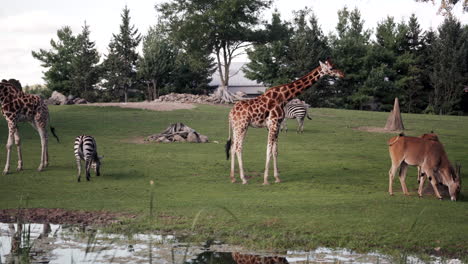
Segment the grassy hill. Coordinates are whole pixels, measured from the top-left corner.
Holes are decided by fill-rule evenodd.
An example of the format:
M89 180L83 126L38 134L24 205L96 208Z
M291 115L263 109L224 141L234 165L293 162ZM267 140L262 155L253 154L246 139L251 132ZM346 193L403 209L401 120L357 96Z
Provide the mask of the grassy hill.
M441 201L429 196L419 199L416 192L417 184L415 167L409 169L407 180L412 196L406 197L402 194L399 182L395 179L395 197L388 196L388 171L391 165L386 142L393 134L364 132L354 128L363 126L384 127L388 113L337 110L331 109L312 109L313 121L306 120L304 134L299 135L294 132L296 123L290 120L288 134L282 133L279 138L279 167L282 183L262 186L267 136L266 129L249 128L244 146L244 165L249 181L248 186L237 183L231 184L229 178L229 162L225 159L224 146L228 133L228 107L201 105L195 109L165 112L109 107L50 106L51 121L62 141L59 145L52 136L49 141L50 165L44 172L37 172L40 149L39 137L29 124L21 124L20 130L23 146L24 171L16 172L16 152L12 154L11 174L0 176L0 208L35 207L132 212L142 216L138 219L125 221L125 225L114 229L137 230L162 230L173 231L194 230L191 239L201 240L210 238L254 248L271 249L309 249L318 246L342 247L363 251L434 253L465 258L468 253L468 190L464 168L468 168L467 149L468 117L402 114L407 134L418 136L433 130L438 133L451 160L459 160L463 166L462 198L460 202ZM96 136L100 156L104 155L101 177L93 177L91 182L76 183L76 167L73 152L74 137L84 133ZM182 122L219 143L197 144L183 143L161 144L134 144L134 139L160 132L173 122ZM0 123L0 145L4 146L7 135L6 123L3 119ZM149 219L150 195L154 191L154 219ZM0 165L4 167L5 151L2 147Z

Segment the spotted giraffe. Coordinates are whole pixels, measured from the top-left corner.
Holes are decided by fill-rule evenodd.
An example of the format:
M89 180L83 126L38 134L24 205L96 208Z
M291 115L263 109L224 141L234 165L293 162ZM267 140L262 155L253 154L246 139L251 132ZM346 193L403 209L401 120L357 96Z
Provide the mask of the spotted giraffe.
M0 83L0 101L2 113L7 121L9 132L6 146L7 150L6 162L3 174L7 174L9 170L10 157L11 153L11 149L13 142L17 145L18 161L17 171L22 170L23 163L21 149L21 142L17 126L19 122L29 122L39 133L41 141L41 162L38 168L38 172L42 170L48 165L48 152L47 145L48 137L46 128L49 121L49 115L47 106L39 96L25 93L21 89L21 85L17 82L2 80ZM59 141L53 127L50 127L51 131L55 138Z
M233 252L231 255L236 264L287 264L289 263L285 257L279 257L263 256L246 254L242 254L238 252Z
M273 156L273 162L275 182L279 183L280 181L277 165L277 141L280 125L284 117L284 107L286 103L290 101L312 85L323 76L327 75L340 78L344 76L340 70L333 69L332 63L328 60L325 63L319 62L320 65L308 74L291 83L277 86L270 88L263 94L253 99L240 101L234 105L229 114L229 137L226 146L226 155L229 160L229 151L231 154L231 169L230 174L231 182L235 182L235 156L237 156L240 176L243 184L247 183L244 173L242 157L242 146L245 135L249 126L256 127L268 127L268 141L266 155L266 162L264 174L264 185L269 184L268 180L268 176L270 157ZM233 137L231 141L231 129L233 133Z

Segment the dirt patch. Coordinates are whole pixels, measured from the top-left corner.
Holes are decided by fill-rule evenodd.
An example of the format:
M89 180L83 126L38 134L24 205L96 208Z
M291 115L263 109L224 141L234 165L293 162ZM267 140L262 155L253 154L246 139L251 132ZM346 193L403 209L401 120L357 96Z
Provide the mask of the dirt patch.
M34 223L70 224L98 225L102 225L112 223L117 223L123 218L135 218L136 215L125 213L98 211L82 211L59 209L37 208L30 208L26 209L6 209L0 210L0 222L7 223L17 223L19 216L23 222Z
M397 134L403 132L401 131L391 131L384 129L386 128L380 127L373 127L364 126L360 127L356 127L351 129L356 130L357 130L361 131L377 133L382 133Z
M186 103L164 102L131 102L127 103L97 103L83 104L81 105L92 106L103 106L101 107L110 106L115 106L123 108L130 108L143 109L157 111L170 111L182 109L192 109L196 107L194 104Z

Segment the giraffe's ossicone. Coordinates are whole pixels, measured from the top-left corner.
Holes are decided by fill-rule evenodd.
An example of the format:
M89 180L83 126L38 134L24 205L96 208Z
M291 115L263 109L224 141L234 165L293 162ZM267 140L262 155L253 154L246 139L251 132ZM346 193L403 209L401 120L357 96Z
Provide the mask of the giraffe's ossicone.
M242 146L245 135L249 126L256 127L268 127L268 140L263 185L269 184L268 179L269 164L271 156L273 156L273 165L275 181L279 184L280 180L277 165L277 157L278 153L277 148L278 134L282 120L284 119L284 108L285 104L302 93L305 90L310 87L322 77L326 75L339 78L345 77L340 70L334 69L330 59L324 63L319 62L319 66L304 76L291 83L277 86L270 88L263 94L253 99L240 101L235 103L229 114L229 137L226 146L226 152L228 159L231 152L231 167L230 174L231 182L235 182L235 157L237 156L240 177L243 184L247 183L244 173L242 157Z

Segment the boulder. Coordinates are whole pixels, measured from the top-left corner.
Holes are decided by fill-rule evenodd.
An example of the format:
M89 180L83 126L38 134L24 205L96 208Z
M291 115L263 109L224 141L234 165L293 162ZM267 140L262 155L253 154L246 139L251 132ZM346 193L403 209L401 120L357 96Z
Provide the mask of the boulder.
M87 104L88 103L85 99L81 98L76 98L74 101L75 104Z
M204 135L200 135L199 137L200 141L200 143L208 143L208 137Z
M180 142L185 142L186 140L181 136L176 134L175 136L174 134L173 141Z
M200 141L200 137L199 139L198 133L194 132L190 132L187 137L187 141L193 143L199 143Z
M50 98L48 99L55 102L55 104L63 105L67 103L68 100L67 97L59 92L55 91L54 90Z

